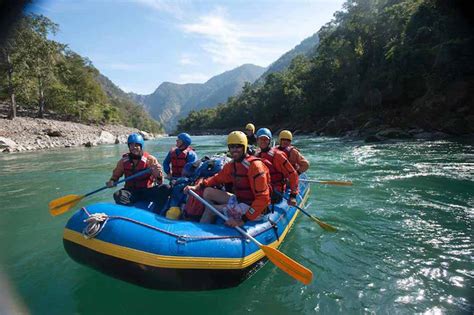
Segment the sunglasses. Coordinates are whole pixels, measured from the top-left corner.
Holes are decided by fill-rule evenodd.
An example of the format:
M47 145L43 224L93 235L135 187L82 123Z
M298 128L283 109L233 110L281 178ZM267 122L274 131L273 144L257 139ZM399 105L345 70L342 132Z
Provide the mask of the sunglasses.
M243 145L235 144L232 144L228 145L228 148L231 149L243 148L244 147Z

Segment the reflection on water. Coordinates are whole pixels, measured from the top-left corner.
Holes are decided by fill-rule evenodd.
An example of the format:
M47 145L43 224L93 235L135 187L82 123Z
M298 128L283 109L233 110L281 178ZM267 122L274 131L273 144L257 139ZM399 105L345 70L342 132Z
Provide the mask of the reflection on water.
M340 229L337 233L326 233L306 217L300 217L282 247L283 252L313 270L316 280L309 286L303 287L269 264L237 288L212 292L163 292L146 290L108 277L77 264L68 258L62 247L62 230L70 213L54 218L49 215L46 204L53 199L68 194L82 194L103 186L126 146L119 145L0 155L0 193L3 201L0 210L0 262L22 299L33 313L63 314L68 313L138 313L166 312L183 313L219 313L240 314L245 312L286 314L335 313L472 313L474 284L473 224L474 212L474 150L472 144L452 141L410 141L388 144L373 144L329 138L296 137L295 143L312 163L308 177L321 180L350 180L354 182L352 187L313 185L308 211ZM200 156L225 151L225 136L194 137L194 146ZM175 138L164 138L146 143L146 149L162 161ZM104 191L88 199L83 204L111 200L112 191Z

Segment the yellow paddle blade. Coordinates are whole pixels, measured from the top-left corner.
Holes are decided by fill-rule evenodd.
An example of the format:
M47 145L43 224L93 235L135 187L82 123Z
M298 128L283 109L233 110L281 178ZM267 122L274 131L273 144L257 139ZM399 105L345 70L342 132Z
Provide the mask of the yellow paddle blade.
M295 279L307 285L312 281L313 276L312 271L295 261L276 249L262 244L258 245L263 251L266 254L267 258L279 268Z
M316 217L312 215L309 217L314 220L319 226L325 230L332 232L336 232L337 230L336 228L320 220Z
M71 194L73 195L68 195L58 198L54 200L49 203L49 209L50 213L52 216L56 216L66 212L71 208L75 206L84 196L79 195L75 195Z
M353 184L352 182L336 181L320 181L317 183L324 184L332 185L347 186L352 186Z

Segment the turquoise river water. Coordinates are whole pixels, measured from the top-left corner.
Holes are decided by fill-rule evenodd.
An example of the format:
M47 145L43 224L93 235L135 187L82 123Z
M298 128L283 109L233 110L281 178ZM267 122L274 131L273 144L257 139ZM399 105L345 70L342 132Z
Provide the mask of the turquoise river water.
M21 305L34 314L310 314L319 312L326 314L358 314L362 313L395 314L429 313L434 314L472 314L474 309L474 247L473 243L474 201L474 143L468 140L412 141L383 144L368 144L331 138L317 138L301 137L295 142L312 164L308 177L324 180L352 180L353 187L326 186L313 184L308 211L339 229L336 233L326 232L305 216L300 216L280 250L312 270L315 280L308 286L299 284L270 263L238 287L222 290L202 292L170 292L149 290L114 279L78 264L68 257L62 246L62 230L72 211L53 218L48 211L48 202L66 194L83 194L103 186L126 146L116 145L15 154L0 154L0 269ZM200 156L225 150L225 136L204 136L193 138ZM174 137L146 142L146 149L161 160L174 142ZM79 206L101 201L112 201L110 189L82 201Z

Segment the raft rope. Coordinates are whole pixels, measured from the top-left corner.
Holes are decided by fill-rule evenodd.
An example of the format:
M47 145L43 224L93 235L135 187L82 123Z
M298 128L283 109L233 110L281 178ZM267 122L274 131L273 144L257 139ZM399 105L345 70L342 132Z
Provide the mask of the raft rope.
M93 238L100 233L105 226L107 222L110 217L104 213L99 213L89 214L88 212L88 218L82 221L89 224L83 229L82 234L86 239L90 239Z
M229 236L201 236L181 235L167 231L163 229L126 217L120 216L110 216L104 213L97 213L91 214L84 206L82 209L88 217L83 221L89 224L83 229L82 234L87 240L95 237L102 231L109 219L120 219L140 225L176 238L178 243L184 243L187 241L196 240L207 240L230 239L247 239L241 235ZM270 226L251 236L255 237L271 229L274 229L273 224L277 224L286 214L285 210L275 221L271 221Z

